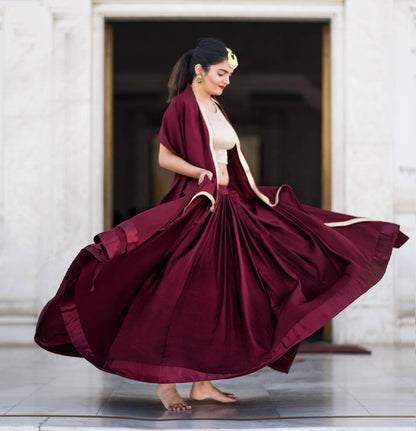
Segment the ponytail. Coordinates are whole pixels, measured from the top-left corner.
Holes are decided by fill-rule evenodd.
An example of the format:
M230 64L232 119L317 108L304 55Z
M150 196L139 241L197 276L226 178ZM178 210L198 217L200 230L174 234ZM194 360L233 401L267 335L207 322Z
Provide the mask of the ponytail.
M195 76L195 65L200 64L205 71L208 72L211 65L219 64L220 63L228 58L228 52L224 43L218 39L212 38L201 38L195 49L192 49L187 52L178 60L173 69L168 82L169 94L168 103L185 89L187 84L191 84Z
M192 82L194 75L191 69L191 60L195 49L191 49L180 58L174 66L171 73L168 83L169 94L167 102L170 103L173 98L179 94L185 89L187 84Z

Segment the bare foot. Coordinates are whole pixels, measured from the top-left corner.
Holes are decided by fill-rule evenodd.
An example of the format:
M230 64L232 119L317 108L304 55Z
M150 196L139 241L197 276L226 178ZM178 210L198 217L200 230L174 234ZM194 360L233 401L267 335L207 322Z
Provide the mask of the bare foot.
M214 399L212 400L218 401L223 403L227 403L236 402L237 398L234 394L230 393L223 392L218 389L209 381L203 381L201 382L194 382L190 393L190 397L195 400Z
M193 408L183 400L177 391L176 384L158 384L156 389L156 393L162 402L165 407L168 411L178 411L189 410Z

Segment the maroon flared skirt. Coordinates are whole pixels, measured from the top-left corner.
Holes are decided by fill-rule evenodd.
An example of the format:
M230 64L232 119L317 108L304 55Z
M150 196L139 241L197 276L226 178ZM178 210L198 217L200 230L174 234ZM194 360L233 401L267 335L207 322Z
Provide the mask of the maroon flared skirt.
M278 206L270 207L257 200L244 199L235 189L220 187L214 212L210 211L204 196L191 201L180 200L164 204L136 216L113 229L96 236L95 243L82 249L69 269L56 296L46 305L39 319L35 340L41 347L56 353L83 357L102 370L136 380L164 383L220 379L246 374L267 366L288 373L300 342L317 330L377 282L384 274L393 247L400 247L407 239L396 224L378 221L351 222L352 217L300 204L289 186L283 186Z

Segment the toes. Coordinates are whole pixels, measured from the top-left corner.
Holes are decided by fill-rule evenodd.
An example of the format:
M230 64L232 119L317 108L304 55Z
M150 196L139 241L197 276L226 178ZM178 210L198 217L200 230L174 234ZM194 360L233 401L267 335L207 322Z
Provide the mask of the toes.
M178 404L176 403L172 404L170 404L169 407L169 409L167 410L172 411L177 411Z
M185 403L183 404L182 405L183 410L190 410L192 407L189 405Z
M168 411L174 411L176 412L186 410L190 410L192 407L190 405L183 403L174 403L169 406Z
M230 393L219 391L222 395L226 396L228 399L237 400L237 398L235 394L234 393Z
M226 398L222 400L224 400L223 402L227 402L225 401L226 399L228 402L232 402L237 401L237 397L232 393L222 392L222 395Z

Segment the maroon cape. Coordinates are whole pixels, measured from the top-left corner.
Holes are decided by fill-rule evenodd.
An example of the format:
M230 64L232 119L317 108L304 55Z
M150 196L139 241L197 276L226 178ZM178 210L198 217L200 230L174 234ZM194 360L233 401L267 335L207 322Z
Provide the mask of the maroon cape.
M40 346L55 353L83 357L102 370L143 381L166 383L218 379L247 374L268 365L279 371L288 372L300 342L317 330L377 282L384 274L393 247L400 247L407 239L396 224L345 215L300 204L290 186L256 187L238 141L229 154L230 187L217 187L216 170L209 127L189 85L170 105L164 115L159 137L161 143L179 156L214 173L213 182L206 179L199 187L195 179L176 175L161 205L139 214L112 229L96 235L93 243L82 249L69 268L55 297L44 307L38 322L35 339Z

